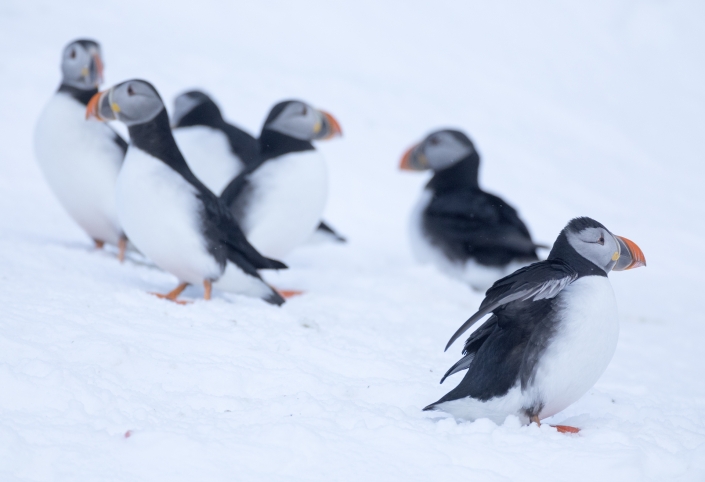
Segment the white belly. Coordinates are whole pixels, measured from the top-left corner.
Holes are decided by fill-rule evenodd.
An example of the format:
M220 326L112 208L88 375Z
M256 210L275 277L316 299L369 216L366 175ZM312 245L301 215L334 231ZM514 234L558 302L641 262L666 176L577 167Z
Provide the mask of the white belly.
M123 159L122 150L114 143L112 130L101 122L85 120L85 106L64 93L56 93L45 107L36 126L34 142L36 157L46 179L52 190L72 218L94 239L117 245L122 233L115 206L115 185Z
M528 395L532 398L541 400L545 405L539 415L542 419L556 414L576 401L591 389L606 369L614 354L618 342L619 328L617 304L611 285L608 278L599 276L587 276L579 279L568 286L558 295L563 309L563 320L551 343L539 361L533 386L528 388Z
M203 182L215 195L220 195L227 185L241 172L243 165L240 159L232 152L226 135L220 130L205 126L192 126L174 129L173 133L176 141L190 168L197 178Z
M141 150L130 146L117 183L117 199L118 215L127 235L137 248L158 266L178 277L180 281L196 284L202 283L204 279L217 280L221 274L221 269L207 249L207 244L201 233L200 202L196 197L198 191L180 175L166 164Z
M253 173L250 179L253 190L247 210L241 225L251 244L265 256L276 259L284 257L295 247L301 244L313 233L321 219L327 197L327 170L323 157L315 151L306 151L288 154L266 162Z
M433 196L432 190L424 189L419 200L413 209L410 220L409 229L412 251L416 259L422 263L431 263L448 276L459 280L467 284L476 290L484 292L497 280L530 263L512 262L507 265L499 267L484 266L471 259L463 262L449 259L440 248L433 245L423 231L423 214Z

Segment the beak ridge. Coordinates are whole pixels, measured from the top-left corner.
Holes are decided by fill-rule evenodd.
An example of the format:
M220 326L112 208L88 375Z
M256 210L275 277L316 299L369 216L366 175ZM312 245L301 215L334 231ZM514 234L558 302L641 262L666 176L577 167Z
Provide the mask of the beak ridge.
M323 128L321 131L320 136L317 137L317 140L325 140L330 139L336 137L342 136L342 130L338 122L330 113L320 110L318 110L323 120Z
M646 266L646 260L644 254L637 244L627 238L620 236L616 236L617 239L620 245L620 255L612 271L622 271Z
M115 120L115 115L111 108L105 105L108 97L108 90L106 90L95 94L90 100L86 108L86 119L95 119L100 121Z

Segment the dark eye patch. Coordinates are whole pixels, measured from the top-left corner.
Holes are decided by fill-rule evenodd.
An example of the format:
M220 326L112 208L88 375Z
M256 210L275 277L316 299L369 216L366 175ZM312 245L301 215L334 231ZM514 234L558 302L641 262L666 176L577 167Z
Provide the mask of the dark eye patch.
M601 235L599 239L597 241L598 244L603 245L604 245L605 242L604 235Z
M72 59L76 58L76 53L75 49L72 49L70 53L70 58Z
M127 89L127 92L129 96L133 96L135 93L131 85L129 85Z

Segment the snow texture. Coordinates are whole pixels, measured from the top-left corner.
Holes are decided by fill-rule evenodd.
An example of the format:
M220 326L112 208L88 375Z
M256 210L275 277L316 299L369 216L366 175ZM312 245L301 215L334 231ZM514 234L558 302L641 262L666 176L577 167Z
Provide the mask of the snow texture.
M702 137L705 130L705 4L696 1L494 2L349 1L167 2L62 0L2 0L0 8L0 388L0 481L426 481L705 480L705 328L702 274L705 264L705 200ZM202 88L216 96L227 118L255 132L275 101L297 97L332 113L341 123L345 137L318 145L328 161L331 183L325 218L350 239L349 244L301 247L284 260L292 269L266 275L278 287L308 291L279 309L253 298L217 293L211 302L202 301L200 286L184 292L195 303L180 307L146 293L173 289L176 279L134 255L122 266L111 251L99 252L56 202L32 155L32 133L39 114L58 84L60 51L72 39L86 36L101 41L106 62L106 86L135 76L153 81L167 102L185 89ZM441 376L460 356L458 345L444 354L446 340L478 306L482 297L411 257L407 219L427 177L397 171L400 154L430 130L455 126L468 132L482 154L481 185L515 204L538 242L551 243L570 217L587 214L638 243L648 258L648 268L611 275L621 315L620 338L614 359L593 390L548 422L581 426L579 435L562 435L547 425L521 427L518 420L458 422L444 414L420 411L460 381L458 373L439 386Z

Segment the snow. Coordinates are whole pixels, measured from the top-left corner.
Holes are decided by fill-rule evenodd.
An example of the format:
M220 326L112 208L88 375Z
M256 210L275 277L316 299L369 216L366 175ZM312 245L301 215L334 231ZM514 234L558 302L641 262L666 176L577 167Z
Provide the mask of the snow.
M0 481L22 481L439 480L525 481L604 480L703 480L705 476L705 363L702 282L705 254L702 134L705 130L705 5L694 1L542 2L358 1L162 2L127 0L116 2L4 0L0 5L0 307ZM82 35L100 40L106 60L106 86L134 76L151 80L167 100L196 86L214 94L229 119L255 132L275 101L297 97L332 113L341 123L345 138L319 145L330 167L331 187L326 217L351 243L303 247L285 259L291 270L268 278L279 287L308 290L279 309L252 298L217 293L211 303L200 300L200 287L185 291L194 304L178 307L146 293L173 289L176 279L136 257L119 266L112 252L97 252L56 202L33 159L31 140L36 118L58 83L60 51L67 42ZM522 427L512 417L499 427L486 419L470 423L419 410L454 387L462 375L437 383L459 356L459 344L443 354L445 341L477 307L482 297L412 258L407 237L407 219L426 177L397 172L402 151L432 129L454 125L468 131L482 155L481 184L516 205L538 241L551 242L570 217L588 214L641 246L650 266L611 276L621 314L620 340L612 363L591 392L548 422L575 424L583 429L579 435L562 435L547 425Z

